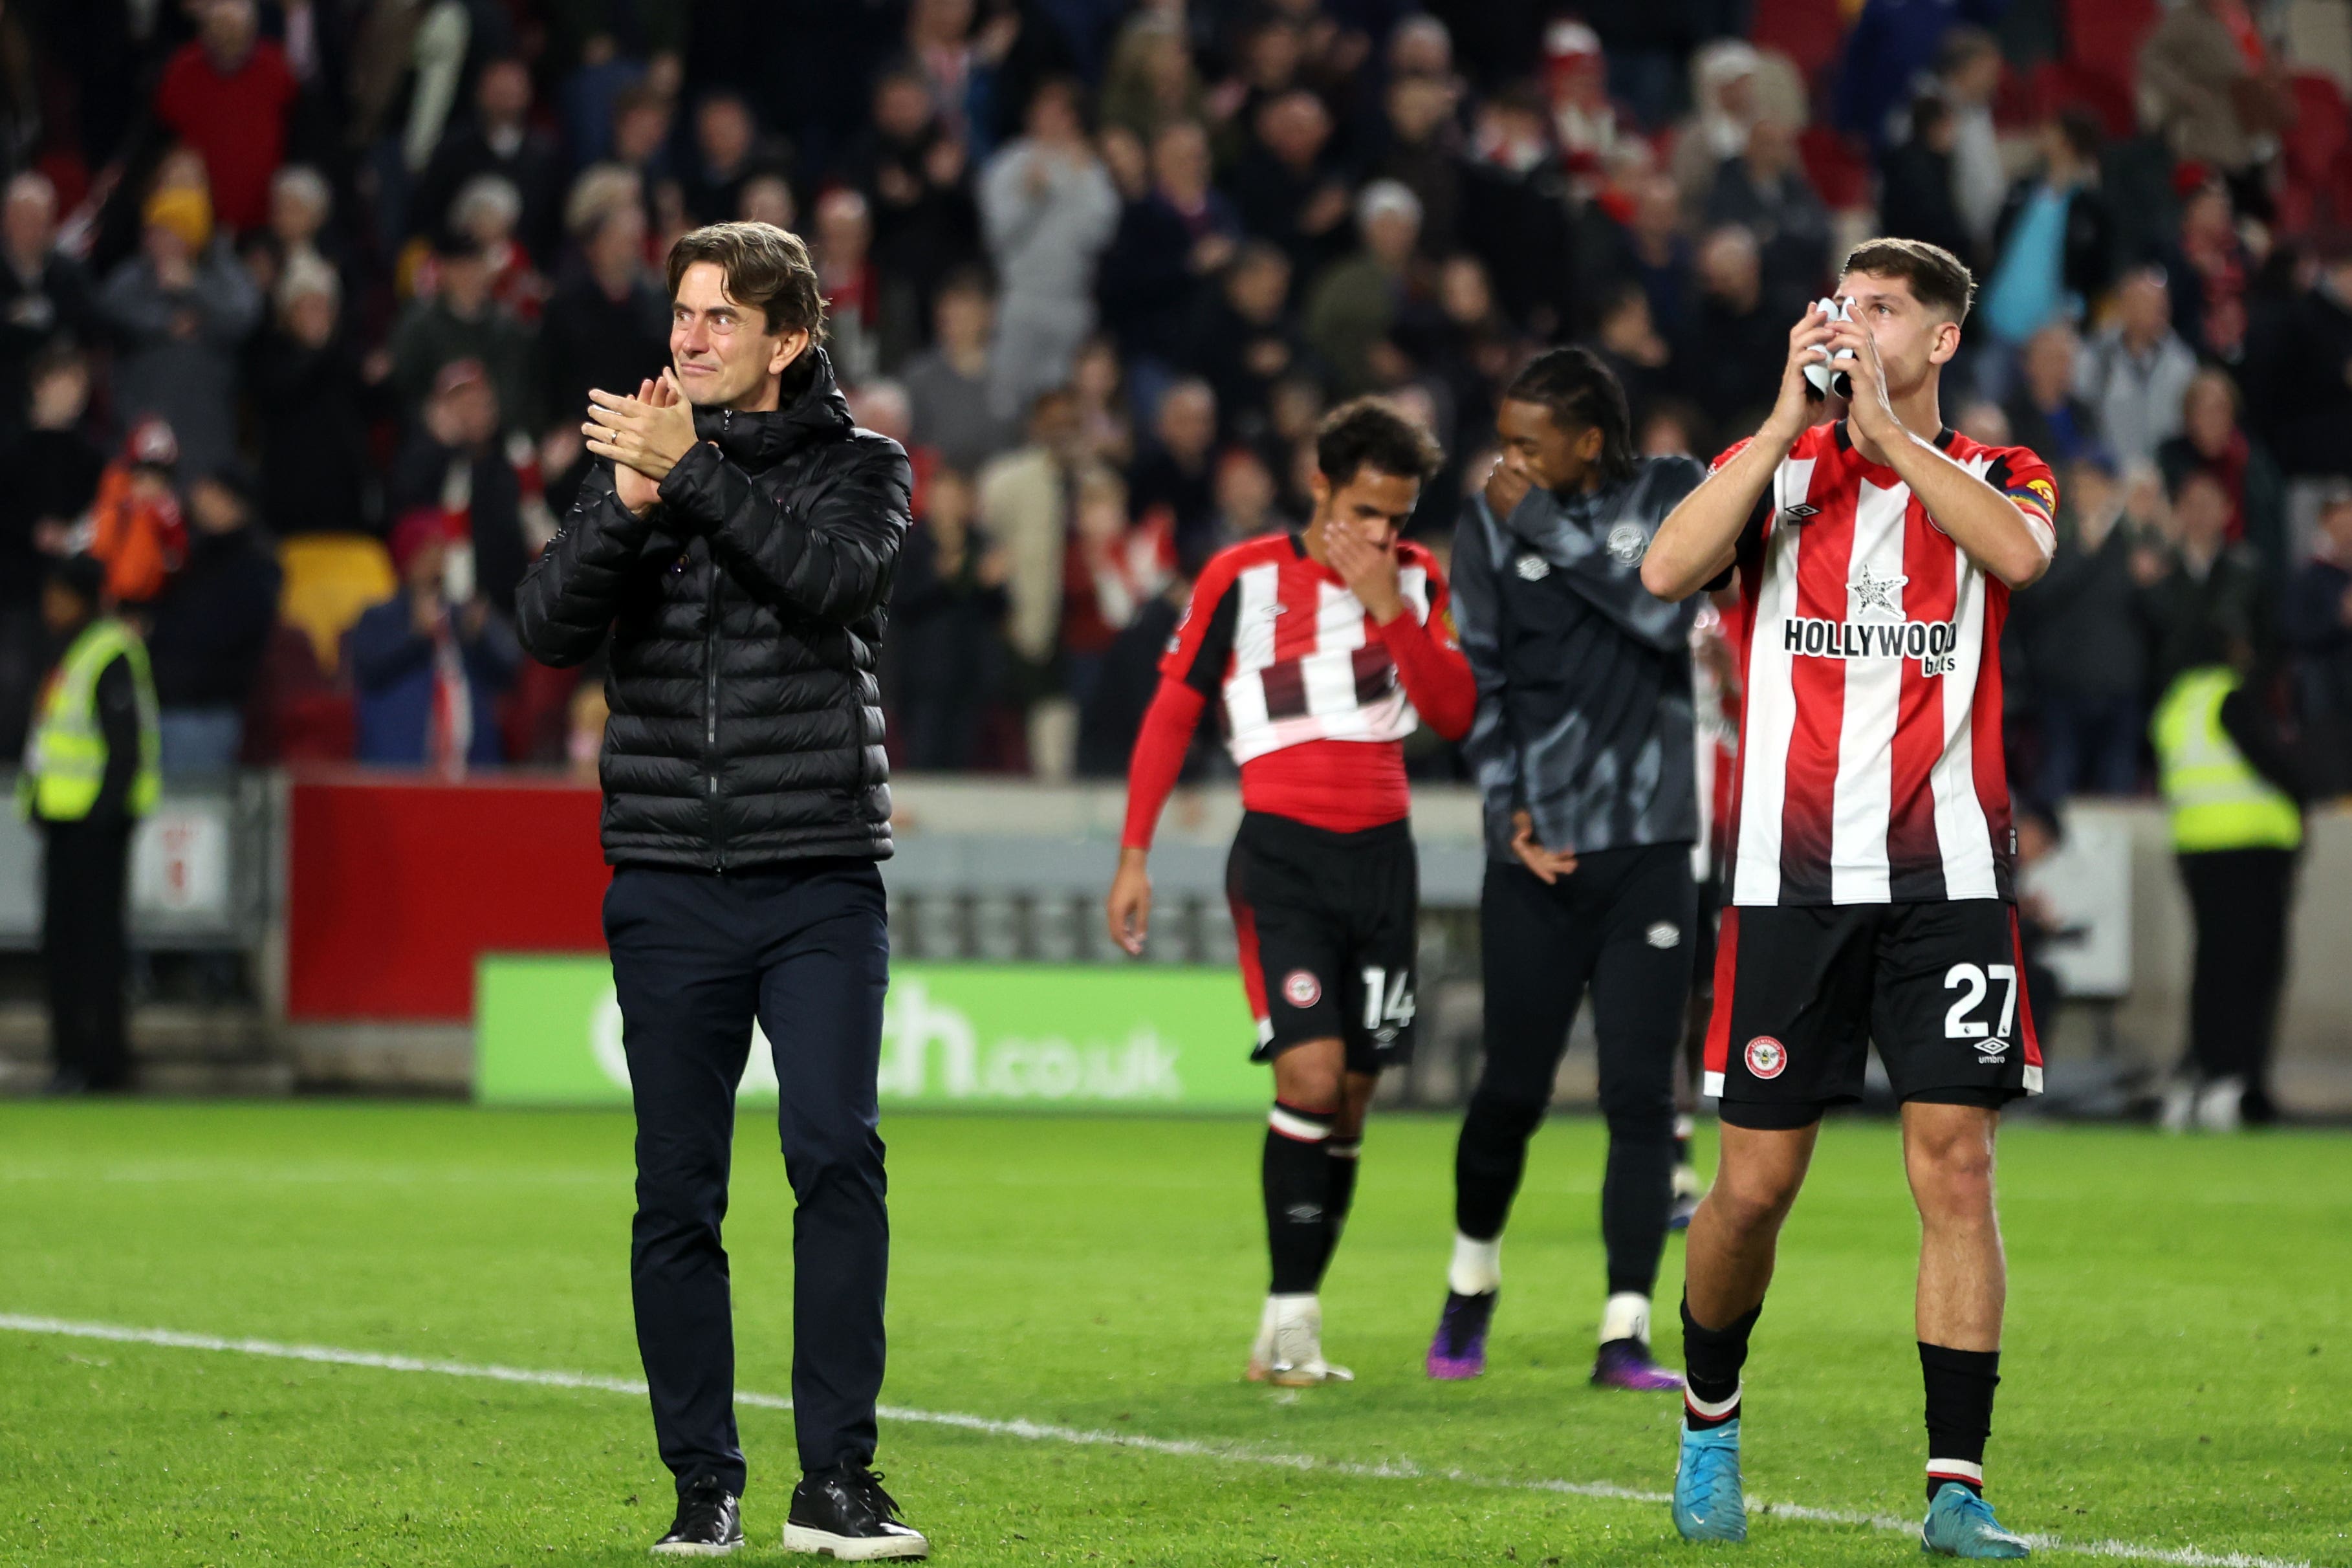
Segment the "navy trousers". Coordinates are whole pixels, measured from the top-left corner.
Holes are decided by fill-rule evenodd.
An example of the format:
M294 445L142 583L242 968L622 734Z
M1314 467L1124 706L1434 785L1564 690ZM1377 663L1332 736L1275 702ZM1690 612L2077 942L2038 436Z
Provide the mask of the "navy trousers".
M722 1242L736 1098L756 1017L772 1044L781 1092L781 1145L795 1198L793 1393L800 1464L804 1471L872 1460L885 1357L884 1309L888 1248L883 1143L877 1131L877 1079L888 960L885 895L878 870L867 860L817 860L722 876L625 867L615 871L604 907L636 1117L636 1201L631 1255L633 1304L660 1454L680 1487L714 1476L740 1495L747 1479L732 1405L734 1366L728 1259Z

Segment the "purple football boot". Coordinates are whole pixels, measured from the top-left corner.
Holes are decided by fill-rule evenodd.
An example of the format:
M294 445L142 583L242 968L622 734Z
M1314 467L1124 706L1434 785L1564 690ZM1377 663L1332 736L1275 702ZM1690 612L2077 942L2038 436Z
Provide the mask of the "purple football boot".
M1482 1375L1485 1367L1486 1337L1498 1291L1467 1295L1449 1290L1440 1321L1427 1354L1426 1373L1431 1379L1449 1381L1466 1380Z
M1600 1346L1591 1378L1592 1385L1634 1392L1662 1393L1681 1391L1685 1385L1683 1376L1655 1363L1648 1345L1639 1339L1626 1338L1608 1342Z

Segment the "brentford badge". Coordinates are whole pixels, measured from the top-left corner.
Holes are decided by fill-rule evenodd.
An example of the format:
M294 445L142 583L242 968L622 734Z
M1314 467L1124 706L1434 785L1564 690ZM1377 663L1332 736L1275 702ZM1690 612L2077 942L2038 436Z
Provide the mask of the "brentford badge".
M1781 1043L1769 1036L1760 1036L1750 1039L1745 1049L1745 1061L1751 1074L1759 1079L1774 1079L1784 1071L1787 1064L1787 1053Z
M1285 978L1282 987L1286 1001L1295 1008L1303 1009L1313 1006L1319 1001L1321 994L1319 983L1314 974L1303 969L1291 971Z

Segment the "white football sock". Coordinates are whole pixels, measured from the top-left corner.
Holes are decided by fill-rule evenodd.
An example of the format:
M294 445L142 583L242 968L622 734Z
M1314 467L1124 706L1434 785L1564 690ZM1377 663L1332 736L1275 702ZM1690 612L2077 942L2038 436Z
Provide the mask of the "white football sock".
M1601 1343L1630 1338L1647 1345L1650 1335L1651 1300L1646 1295L1630 1292L1612 1294L1607 1300L1600 1332Z
M1499 1237L1488 1241L1478 1241L1457 1232L1448 1275L1449 1289L1458 1295L1475 1295L1490 1293L1499 1289Z

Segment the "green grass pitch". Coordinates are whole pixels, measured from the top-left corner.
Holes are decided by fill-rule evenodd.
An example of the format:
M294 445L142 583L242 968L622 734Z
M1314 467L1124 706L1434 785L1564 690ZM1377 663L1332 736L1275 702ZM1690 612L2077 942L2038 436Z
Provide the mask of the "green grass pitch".
M1451 1121L1397 1116L1373 1123L1355 1216L1326 1292L1328 1349L1359 1373L1355 1384L1281 1395L1239 1379L1264 1281L1255 1176L1261 1129L1247 1122L894 1116L888 1123L896 1232L888 1405L1199 1445L1176 1452L885 1419L880 1468L946 1563L1648 1563L1863 1564L1916 1561L1915 1542L1863 1517L1916 1518L1923 1439L1909 1300L1916 1235L1891 1126L1832 1123L1790 1231L1748 1374L1748 1494L1841 1517L1759 1516L1745 1551L1685 1547L1659 1503L1546 1489L1546 1481L1661 1491L1673 1468L1674 1401L1593 1391L1585 1383L1600 1299L1598 1125L1563 1118L1540 1135L1511 1231L1490 1372L1476 1384L1433 1385L1420 1374L1450 1238ZM625 1285L630 1125L614 1114L492 1112L437 1105L21 1104L0 1108L0 1313L631 1379L637 1375ZM2123 1542L2110 1561L2352 1563L2352 1139L2314 1133L2179 1142L2136 1131L2019 1126L2004 1140L2001 1185L2012 1275L2010 1328L1989 1476L2007 1523L2071 1543ZM640 1396L0 1329L0 1564L463 1564L634 1563L667 1521L670 1495ZM770 1124L743 1121L731 1226L741 1388L778 1395L789 1388L789 1200ZM752 1557L774 1560L793 1468L789 1414L744 1409ZM1680 1241L1670 1244L1660 1301L1677 1296Z

